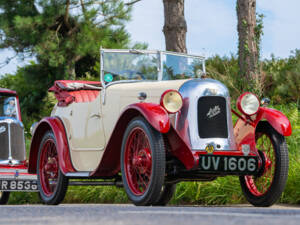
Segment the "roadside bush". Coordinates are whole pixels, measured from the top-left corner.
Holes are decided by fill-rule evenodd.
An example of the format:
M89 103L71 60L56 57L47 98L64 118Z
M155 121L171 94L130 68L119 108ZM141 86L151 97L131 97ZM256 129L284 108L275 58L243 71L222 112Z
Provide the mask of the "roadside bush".
M273 56L271 60L265 60L262 64L263 69L267 75L268 79L268 84L265 89L265 93L271 97L275 104L298 103L300 95L300 50L295 50L289 58L285 59L278 59Z

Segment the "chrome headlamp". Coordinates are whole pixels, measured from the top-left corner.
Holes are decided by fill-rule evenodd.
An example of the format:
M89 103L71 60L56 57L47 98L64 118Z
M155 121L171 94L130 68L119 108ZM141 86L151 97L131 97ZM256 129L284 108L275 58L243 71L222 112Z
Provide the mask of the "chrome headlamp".
M257 96L254 94L249 92L245 92L240 96L239 97L237 101L237 108L244 114L250 116L255 114L258 112L260 105L260 103Z
M183 103L182 97L178 91L174 90L167 90L162 94L160 102L161 106L163 106L169 114L170 113L175 113L179 111L182 107Z

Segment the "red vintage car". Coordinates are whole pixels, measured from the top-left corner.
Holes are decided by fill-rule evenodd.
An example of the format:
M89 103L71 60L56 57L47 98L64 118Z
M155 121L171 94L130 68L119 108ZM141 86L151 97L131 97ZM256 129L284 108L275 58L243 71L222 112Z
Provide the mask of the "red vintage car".
M45 204L59 204L64 198L68 185L116 185L123 186L130 200L136 205L166 205L171 198L177 183L183 181L211 181L221 176L232 175L239 176L242 190L249 202L255 206L270 206L278 200L285 186L288 173L288 151L284 136L292 135L290 121L279 111L265 107L254 94L247 92L241 95L237 101L238 113L231 109L229 91L223 84L216 80L205 78L205 61L203 57L170 52L137 50L117 50L101 49L101 82L57 80L49 90L54 93L58 101L49 117L42 119L35 128L30 151L29 172L38 175L38 186L42 200ZM240 118L233 127L232 112Z
M38 191L37 186L37 178L35 174L28 174L27 167L24 133L24 127L22 123L18 97L16 92L8 89L0 88L0 145L1 143L0 152L0 204L5 204L9 201L10 192L21 191Z

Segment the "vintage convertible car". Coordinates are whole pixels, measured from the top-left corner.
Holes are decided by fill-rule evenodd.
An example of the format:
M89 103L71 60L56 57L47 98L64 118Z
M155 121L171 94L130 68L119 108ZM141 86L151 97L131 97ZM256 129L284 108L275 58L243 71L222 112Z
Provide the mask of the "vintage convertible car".
M30 151L29 172L38 174L38 186L42 200L47 204L59 204L64 198L68 185L114 185L123 186L130 200L136 205L166 205L174 193L176 183L183 181L211 181L220 176L231 175L239 176L242 189L249 202L256 206L270 206L280 197L286 182L288 170L288 153L284 136L292 135L290 121L280 112L261 105L255 94L247 92L241 95L236 102L241 115L231 109L228 89L221 82L205 77L205 61L204 57L169 52L138 50L117 50L101 49L101 82L57 80L49 90L54 93L58 101L49 117L42 119L35 128ZM231 111L239 118L233 128Z
M18 97L16 92L8 89L0 88L0 145L1 143L0 152L0 204L5 204L9 201L10 192L19 191L38 191L37 186L36 175L28 174L27 169L26 152L25 148L24 129L22 122L20 110Z

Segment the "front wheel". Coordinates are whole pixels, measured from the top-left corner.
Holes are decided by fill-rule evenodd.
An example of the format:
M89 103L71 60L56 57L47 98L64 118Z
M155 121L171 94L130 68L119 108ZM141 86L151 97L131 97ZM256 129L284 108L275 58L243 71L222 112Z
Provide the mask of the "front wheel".
M140 117L137 117L130 122L124 134L122 143L121 162L121 166L122 178L125 190L130 200L136 205L140 206L153 205L159 200L161 191L163 187L165 175L165 147L162 134L157 131L144 119Z
M280 197L285 187L288 175L288 166L289 162L288 155L288 151L284 136L278 133L269 123L264 121L259 123L257 127L255 136L256 140L256 146L258 150L262 160L262 166L260 170L256 176L240 176L240 183L244 194L248 201L255 206L265 207L273 205Z
M10 192L0 191L0 205L4 205L7 204L8 200L9 200Z
M60 203L64 198L67 190L68 184L68 180L59 169L59 163L58 154L55 136L52 131L48 131L50 132L46 132L41 142L39 150L37 168L38 188L40 192L40 197L42 201L46 204L52 205L56 205Z

